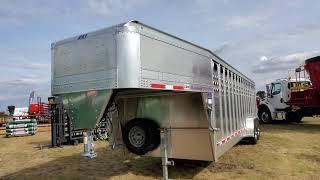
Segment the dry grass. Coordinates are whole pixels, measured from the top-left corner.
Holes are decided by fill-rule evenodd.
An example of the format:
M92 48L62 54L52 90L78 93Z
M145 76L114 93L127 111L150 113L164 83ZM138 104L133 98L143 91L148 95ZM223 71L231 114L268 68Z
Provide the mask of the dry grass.
M279 123L267 125L263 125L261 139L258 145L237 145L229 151L220 159L218 163L202 164L196 164L192 162L178 161L175 167L171 167L169 171L170 177L174 179L320 179L320 119L309 118L300 124L292 123L288 124L284 123ZM34 147L40 144L48 144L50 139L50 132L41 132L34 136L14 138L8 138L0 137L0 178L9 179L122 179L160 179L161 171L161 161L159 158L131 156L125 158L121 150L113 151L106 147L106 142L96 142L95 144L98 157L94 159L86 159L80 156L82 149L82 145L74 146L65 146L61 148L39 150Z

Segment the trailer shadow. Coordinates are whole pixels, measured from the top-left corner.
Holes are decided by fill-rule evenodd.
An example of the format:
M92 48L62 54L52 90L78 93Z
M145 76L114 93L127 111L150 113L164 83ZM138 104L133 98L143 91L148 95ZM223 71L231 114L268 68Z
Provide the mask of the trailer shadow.
M148 178L153 178L160 179L162 174L161 158L158 158L143 156L144 157L131 155L125 156L123 152L119 150L112 150L108 148L97 148L98 157L92 159L84 158L78 154L65 157L61 157L47 163L35 166L18 171L0 178L7 179L50 179L101 179L125 176L125 179L136 179L136 176ZM185 161L175 160L175 166L169 168L169 174L170 178L192 179L196 175L204 168L210 164L203 162Z

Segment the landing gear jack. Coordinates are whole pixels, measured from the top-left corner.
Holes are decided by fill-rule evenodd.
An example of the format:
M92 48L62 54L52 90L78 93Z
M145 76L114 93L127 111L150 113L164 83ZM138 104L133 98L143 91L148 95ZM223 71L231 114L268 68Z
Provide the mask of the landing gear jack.
M85 131L84 134L83 140L84 144L84 153L83 151L82 156L92 158L94 158L98 155L94 152L94 148L93 141L94 131L90 129L89 129Z
M162 162L163 179L164 180L168 180L168 166L174 166L174 161L169 161L168 158L168 130L166 129L162 129L160 130L161 138L161 142L160 147L161 145Z

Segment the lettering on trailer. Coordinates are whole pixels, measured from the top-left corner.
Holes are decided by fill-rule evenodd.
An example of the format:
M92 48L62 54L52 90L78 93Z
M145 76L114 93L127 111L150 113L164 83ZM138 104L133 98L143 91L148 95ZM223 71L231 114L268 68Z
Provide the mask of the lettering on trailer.
M81 35L76 39L81 40L87 38L87 34L82 34L84 35Z

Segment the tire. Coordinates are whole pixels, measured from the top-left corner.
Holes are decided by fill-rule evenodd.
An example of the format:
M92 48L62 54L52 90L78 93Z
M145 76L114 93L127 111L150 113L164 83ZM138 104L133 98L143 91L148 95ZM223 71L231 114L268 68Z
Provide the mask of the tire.
M301 115L300 117L295 119L294 122L300 123L301 122L302 122L303 117Z
M260 124L259 120L255 120L254 123L254 137L252 137L248 139L250 144L257 144L260 138Z
M299 112L290 112L292 113L287 113L287 115L286 120L290 122L301 122L303 118L303 114Z
M261 122L266 124L271 122L272 120L271 114L269 110L265 108L263 108L259 110L258 113L259 119Z
M160 131L157 124L152 121L145 119L133 119L126 124L123 129L123 140L128 150L133 153L139 155L143 155L150 151L154 150L155 149L159 146L160 142Z

